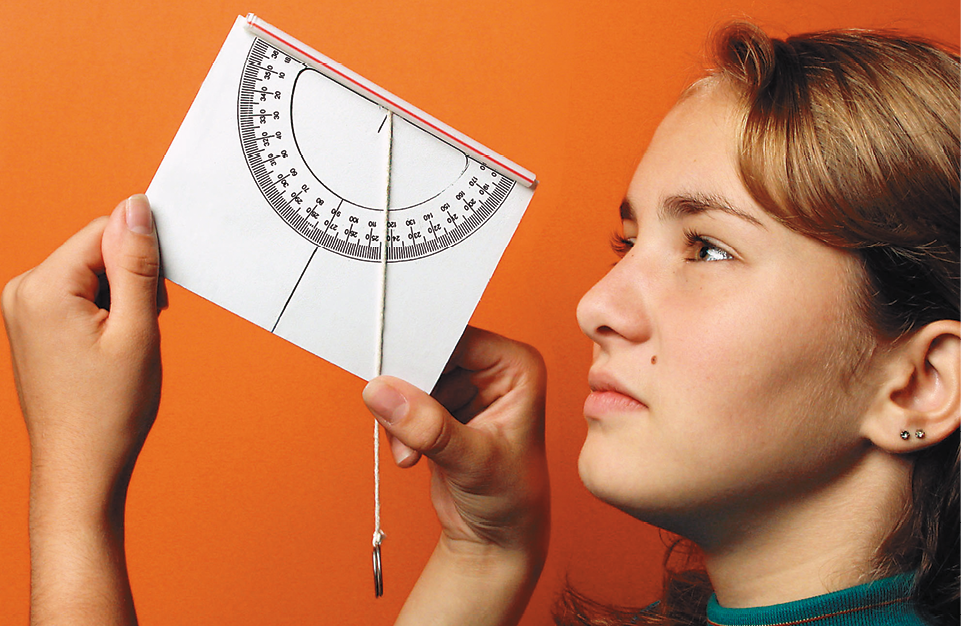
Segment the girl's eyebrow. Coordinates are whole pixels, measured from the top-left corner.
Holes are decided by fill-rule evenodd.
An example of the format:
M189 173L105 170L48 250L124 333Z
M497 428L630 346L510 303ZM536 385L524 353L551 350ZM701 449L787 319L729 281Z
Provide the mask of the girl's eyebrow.
M757 218L734 207L722 197L713 195L686 194L668 196L663 202L658 212L658 216L660 220L675 219L702 214L713 211L719 211L739 218L755 226L766 228Z
M679 219L686 216L692 216L713 211L718 211L729 214L760 228L767 228L757 218L734 207L720 196L693 194L676 194L666 198L658 212L658 216L660 220ZM637 221L635 210L629 199L624 198L620 204L619 213L622 221Z

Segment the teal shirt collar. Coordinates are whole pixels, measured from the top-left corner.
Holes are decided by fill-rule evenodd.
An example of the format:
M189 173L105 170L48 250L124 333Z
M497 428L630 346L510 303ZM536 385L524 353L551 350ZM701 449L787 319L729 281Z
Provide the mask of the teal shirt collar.
M925 626L925 622L918 616L908 598L913 580L913 574L904 574L828 594L777 605L740 609L723 608L712 594L707 607L707 620L713 626L796 626L806 625L817 626Z

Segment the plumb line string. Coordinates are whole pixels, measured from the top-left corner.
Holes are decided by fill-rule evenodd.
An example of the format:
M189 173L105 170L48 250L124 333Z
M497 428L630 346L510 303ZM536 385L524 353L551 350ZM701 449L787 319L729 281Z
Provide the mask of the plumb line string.
M375 355L376 373L379 377L383 372L383 358L387 281L387 269L391 187L392 141L393 114L389 109L382 128L386 128L387 157L384 210L380 241L380 278L379 311L377 330L378 341ZM372 541L373 551L373 564L375 588L375 597L381 597L383 593L383 580L381 556L381 545L385 535L381 527L380 478L380 444L378 423L374 419L373 430L374 480L374 529Z

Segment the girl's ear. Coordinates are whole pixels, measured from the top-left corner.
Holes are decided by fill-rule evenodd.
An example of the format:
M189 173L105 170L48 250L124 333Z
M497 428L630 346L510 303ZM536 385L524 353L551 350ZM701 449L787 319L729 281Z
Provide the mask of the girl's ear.
M941 320L931 323L898 342L885 359L877 394L862 424L862 433L878 447L893 453L911 453L938 443L958 429L961 422L961 322L953 320Z

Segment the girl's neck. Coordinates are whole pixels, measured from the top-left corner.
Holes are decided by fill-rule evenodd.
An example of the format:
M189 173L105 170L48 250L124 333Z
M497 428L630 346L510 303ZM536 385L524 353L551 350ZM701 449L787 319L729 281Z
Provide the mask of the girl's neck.
M773 504L768 509L724 521L718 528L737 529L724 534L727 538L714 543L704 542L705 564L720 605L731 608L772 605L824 594L857 585L878 577L879 548L891 534L910 502L911 461L873 449L850 470L821 488Z

